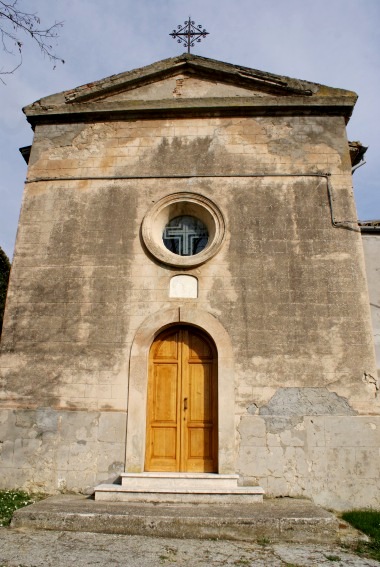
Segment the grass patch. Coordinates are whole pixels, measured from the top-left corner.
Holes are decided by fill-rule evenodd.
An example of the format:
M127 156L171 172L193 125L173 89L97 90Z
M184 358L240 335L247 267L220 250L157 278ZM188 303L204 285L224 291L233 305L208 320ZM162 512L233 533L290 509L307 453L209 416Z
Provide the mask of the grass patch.
M257 540L257 544L264 547L270 544L271 542L271 540L267 538L263 537L264 538L260 538Z
M375 559L380 560L380 511L370 510L354 510L352 511L343 513L342 516L343 520L349 522L352 526L361 531L371 538L369 543L360 542L354 550L361 554L367 554Z
M14 490L0 490L0 527L5 526L9 526L13 512L19 508L23 507L27 505L32 504L38 500L42 499L45 495L37 494L28 494L27 492Z

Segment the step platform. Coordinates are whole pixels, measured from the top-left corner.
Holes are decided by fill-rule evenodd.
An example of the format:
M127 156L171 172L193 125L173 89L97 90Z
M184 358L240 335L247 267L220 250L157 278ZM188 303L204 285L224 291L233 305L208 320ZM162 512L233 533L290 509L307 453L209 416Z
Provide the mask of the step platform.
M121 484L102 484L95 487L94 494L95 501L122 502L175 503L223 504L236 504L243 503L250 504L263 502L264 490L258 486L238 486L239 475L234 475L207 473L169 473L155 472L145 473L121 473Z
M49 498L18 510L14 513L11 528L69 531L76 531L175 538L222 539L253 542L258 541L312 543L347 541L347 535L354 541L356 536L351 536L349 526L329 512L304 499L299 500L289 498L265 499L261 505L243 504L208 504L112 502L100 501L81 495L62 495Z

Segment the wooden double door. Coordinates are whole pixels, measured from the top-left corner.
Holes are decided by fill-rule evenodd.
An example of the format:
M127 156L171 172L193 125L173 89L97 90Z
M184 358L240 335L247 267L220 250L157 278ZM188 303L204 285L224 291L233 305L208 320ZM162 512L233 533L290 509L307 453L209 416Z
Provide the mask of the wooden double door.
M217 360L216 349L210 338L197 329L189 326L176 326L163 331L154 341L150 349L147 413L147 432L145 466L145 471L182 472L217 472L218 439L217 432Z

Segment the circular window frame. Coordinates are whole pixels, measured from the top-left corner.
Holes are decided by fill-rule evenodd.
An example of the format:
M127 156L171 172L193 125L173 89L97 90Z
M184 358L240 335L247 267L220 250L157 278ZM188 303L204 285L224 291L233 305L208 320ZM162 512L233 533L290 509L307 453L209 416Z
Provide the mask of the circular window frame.
M143 219L142 228L142 238L146 247L155 258L168 265L181 268L194 267L204 263L213 257L219 250L224 240L225 234L225 223L224 216L216 205L208 198L197 194L186 192L180 192L163 197L151 208ZM192 216L202 221L207 227L209 238L207 245L201 252L192 256L182 256L175 254L166 248L162 240L163 231L167 223L174 218L182 215Z

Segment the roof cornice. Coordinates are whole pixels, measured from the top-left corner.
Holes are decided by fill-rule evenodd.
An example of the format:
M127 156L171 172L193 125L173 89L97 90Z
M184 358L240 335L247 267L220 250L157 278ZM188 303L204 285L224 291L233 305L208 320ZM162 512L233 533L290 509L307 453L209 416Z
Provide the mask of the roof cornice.
M223 115L236 116L281 115L306 115L310 114L343 116L348 120L351 114L356 99L347 97L343 100L339 97L289 97L260 97L214 98L159 100L148 101L138 100L103 102L105 101L83 103L76 105L41 105L29 107L26 113L28 120L33 126L40 122L58 122L87 121L96 119L107 120L145 118L168 116L219 116Z
M343 115L348 121L357 98L354 92L330 87L277 75L226 63L190 54L183 54L177 57L163 60L144 67L116 75L63 92L43 98L23 109L32 126L40 122L87 120L95 119L110 120L120 118L150 117L156 114L177 115L255 115L266 114L313 113ZM183 73L206 79L219 81L252 90L252 96L235 96L215 98L177 98L161 100L131 100L126 97L117 101L115 95Z

